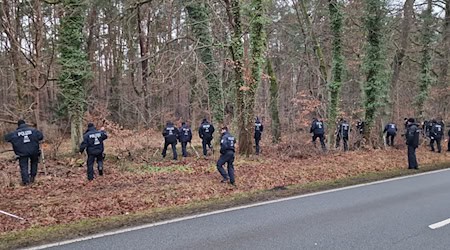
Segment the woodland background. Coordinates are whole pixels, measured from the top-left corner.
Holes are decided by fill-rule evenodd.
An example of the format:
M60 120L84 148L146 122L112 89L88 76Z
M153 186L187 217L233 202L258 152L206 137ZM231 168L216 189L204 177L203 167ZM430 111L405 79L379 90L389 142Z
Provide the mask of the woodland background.
M314 115L327 120L331 131L337 118L343 116L352 121L358 118L365 119L374 130L368 132L367 137L377 137L383 123L391 120L401 124L404 117L430 118L435 117L449 118L450 83L448 74L450 55L450 0L417 0L395 1L373 0L275 0L145 0L46 0L42 1L2 0L0 4L0 106L1 132L11 129L18 118L24 118L45 132L48 140L71 132L74 149L88 116L101 117L128 129L161 128L167 120L188 121L196 128L203 117L211 118L215 124L233 124L233 128L239 131L240 149L249 153L254 116L261 116L268 132L271 126L274 142L280 139L279 133L294 133L305 130Z
M373 0L196 0L0 0L0 135L15 129L17 119L23 118L45 132L46 141L41 145L46 159L40 164L38 177L32 187L21 187L17 163L9 145L0 143L0 208L27 219L21 222L7 216L0 216L0 247L25 246L54 238L71 230L66 223L76 227L92 220L82 232L91 232L93 226L118 217L225 198L229 199L262 191L284 189L299 185L328 183L332 189L337 181L347 178L365 179L367 175L408 173L406 169L405 145L399 135L395 146L382 151L381 132L385 122L394 121L401 127L404 117L417 117L422 120L440 116L448 121L450 117L449 61L450 57L450 0L417 0L395 1ZM215 166L216 154L203 159L195 156L193 149L200 151L201 141L195 135L189 157L173 161L159 156L162 136L160 132L167 120L190 122L195 129L204 117L211 119L216 127L231 125L233 133L238 136L238 151L244 156L251 154L255 115L261 117L265 126L261 156L236 157L235 165L238 188L223 184ZM369 142L362 150L347 152L332 150L326 153L313 146L308 132L312 117L320 117L328 123L329 143L333 142L335 120L345 116L353 125L358 117L369 123L363 141L354 129L350 138L352 148L358 141ZM105 126L110 136L106 143L105 175L92 182L87 181L84 161L73 154L87 122L94 122L98 127ZM448 153L436 154L421 146L418 153L421 170L448 167Z

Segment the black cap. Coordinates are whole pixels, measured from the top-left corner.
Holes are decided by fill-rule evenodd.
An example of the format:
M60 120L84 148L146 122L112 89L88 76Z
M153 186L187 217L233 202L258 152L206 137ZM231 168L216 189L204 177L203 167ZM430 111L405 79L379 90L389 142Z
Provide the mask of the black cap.
M22 119L20 119L19 121L18 119L17 125L19 126L27 123Z
M408 122L413 123L415 122L415 119L414 118L410 118L409 117Z
M95 127L93 123L88 123L88 128L90 128Z
M202 121L202 123L206 123L207 122L207 118L204 118Z
M225 126L221 128L223 129L221 130L225 130L228 131L228 127L226 126Z
M186 125L186 122L183 122L180 124L185 125Z

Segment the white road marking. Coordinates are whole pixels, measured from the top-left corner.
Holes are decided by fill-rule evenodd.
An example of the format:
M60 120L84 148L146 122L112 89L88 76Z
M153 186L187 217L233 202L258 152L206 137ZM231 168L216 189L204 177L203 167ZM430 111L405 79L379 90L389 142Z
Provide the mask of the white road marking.
M440 222L430 225L429 224L429 228L433 229L437 229L445 226L449 224L450 224L450 218L445 220L444 220Z
M138 230L150 228L168 224L190 220L228 212L251 208L271 204L303 198L325 194L353 189L368 186L374 185L406 179L427 175L448 171L450 171L450 169L442 169L440 170L432 171L418 174L399 177L378 181L369 183L361 184L323 191L301 195L268 201L241 206L195 215L149 224L117 230L93 235L70 240L34 247L23 249L26 250L36 250L65 245L83 241L85 241L113 235L125 233Z
M0 210L0 213L6 215L20 220L24 220L24 218L20 217L10 213Z

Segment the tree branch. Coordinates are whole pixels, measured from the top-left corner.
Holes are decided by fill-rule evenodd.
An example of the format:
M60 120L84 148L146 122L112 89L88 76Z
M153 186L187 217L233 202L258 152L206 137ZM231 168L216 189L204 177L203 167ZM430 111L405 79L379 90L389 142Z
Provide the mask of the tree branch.
M40 0L43 2L49 4L57 4L61 3L61 0L56 0L52 1L48 0Z
M14 121L0 118L0 122L12 124L16 124L18 122Z

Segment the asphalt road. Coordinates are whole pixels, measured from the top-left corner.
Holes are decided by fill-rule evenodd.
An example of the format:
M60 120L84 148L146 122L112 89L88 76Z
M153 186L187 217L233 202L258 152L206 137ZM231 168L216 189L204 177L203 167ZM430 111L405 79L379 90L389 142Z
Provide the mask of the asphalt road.
M375 184L313 195L252 207L205 216L97 238L54 247L53 249L225 249L420 249L450 249L450 224L431 230L430 225L450 218L450 170Z

